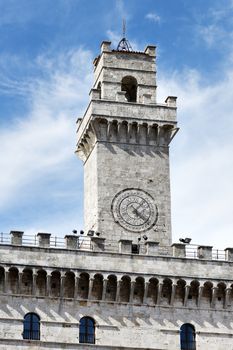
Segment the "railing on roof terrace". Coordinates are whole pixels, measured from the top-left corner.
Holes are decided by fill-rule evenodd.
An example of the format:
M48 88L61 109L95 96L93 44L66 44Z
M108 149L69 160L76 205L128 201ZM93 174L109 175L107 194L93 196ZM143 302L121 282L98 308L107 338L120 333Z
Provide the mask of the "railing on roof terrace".
M56 248L60 249L69 248L69 242L67 238L71 236L67 236L64 238L57 236L51 236L49 234L26 235L25 234L19 235L19 231L12 231L10 235L6 233L0 232L0 244L7 244L27 246L35 246ZM89 237L81 236L72 236L76 238L73 242L73 249L91 250L92 249L91 245L91 241ZM41 239L41 235L44 237ZM71 244L70 247L71 249Z
M199 246L186 246L185 249L185 257L188 258L192 259L196 259L203 258L199 256L199 249L198 251ZM224 250L215 249L211 249L210 251L210 255L212 260L226 260L226 251Z
M39 233L36 235L26 235L21 231L11 231L10 234L4 233L0 233L0 245L26 246L46 248L69 249L83 251L108 252L113 253L121 253L157 256L162 256L191 259L208 260L233 261L233 248L227 248L224 250L213 249L209 246L188 245L179 243L175 243L170 246L160 246L159 243L151 241L141 242L137 245L132 243L132 241L123 239L118 242L116 241L106 240L102 237L77 235L66 235L64 238L52 235L48 233Z

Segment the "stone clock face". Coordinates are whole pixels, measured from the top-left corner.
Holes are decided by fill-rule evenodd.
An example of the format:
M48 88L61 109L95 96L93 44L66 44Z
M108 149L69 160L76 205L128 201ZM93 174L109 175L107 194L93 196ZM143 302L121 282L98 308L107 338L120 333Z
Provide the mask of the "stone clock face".
M112 202L112 208L111 206L113 216L116 222L118 222L121 226L130 231L138 232L142 232L149 229L156 223L158 214L158 210L153 198L149 194L142 190L136 189L127 189L118 193L114 198Z

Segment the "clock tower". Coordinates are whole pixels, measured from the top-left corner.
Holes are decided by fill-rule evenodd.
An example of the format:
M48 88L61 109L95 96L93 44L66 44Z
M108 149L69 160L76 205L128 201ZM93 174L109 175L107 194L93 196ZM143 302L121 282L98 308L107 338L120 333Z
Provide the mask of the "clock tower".
M169 96L163 104L158 104L156 100L156 67L155 62L156 54L154 46L147 46L144 52L134 52L127 43L126 39L122 39L117 50L111 49L111 42L104 41L101 46L101 53L94 61L94 84L90 94L90 102L82 119L78 119L78 134L77 153L84 163L84 232L93 231L106 239L106 244L124 239L137 243L139 237L145 235L149 240L158 242L165 247L171 244L170 178L169 173L169 145L177 131L176 120L176 97Z

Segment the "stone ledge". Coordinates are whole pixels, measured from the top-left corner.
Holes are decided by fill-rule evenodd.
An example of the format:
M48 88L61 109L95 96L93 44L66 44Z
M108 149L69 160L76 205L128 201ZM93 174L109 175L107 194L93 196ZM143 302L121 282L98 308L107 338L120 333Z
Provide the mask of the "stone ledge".
M172 313L175 308L180 310L186 311L188 310L198 312L202 311L218 313L225 313L223 314L229 313L233 314L233 309L221 308L215 308L199 306L194 307L190 306L172 305L165 305L141 303L141 304L135 302L135 303L115 301L95 300L73 299L69 298L53 297L44 296L46 297L41 297L29 295L24 295L14 294L10 296L10 297L14 298L29 299L33 300L34 299L49 299L56 302L60 303L61 300L69 302L73 304L75 303L79 304L84 302L89 306L92 304L98 304L96 305L105 304L113 304L115 309L116 305L123 307L135 308L139 308L141 310L142 307L157 309L169 309ZM76 322L52 321L41 320L42 323L55 324L61 324L76 325L80 323ZM12 322L12 320L18 321L22 323L22 318L12 318L0 317L0 321L2 320L6 322ZM6 297L9 299L9 295L9 294L1 294L0 292L0 297ZM95 325L100 328L104 327L107 325L99 325ZM118 326L107 326L110 327L116 327Z
M218 259L220 260L212 259L202 259L191 257L175 257L171 255L155 255L157 256L142 254L138 254L124 253L104 251L99 252L95 252L92 250L72 249L53 247L43 247L27 245L19 246L15 246L11 244L0 244L0 251L3 250L9 249L9 251L13 250L17 251L24 251L22 250L28 251L41 252L43 251L45 255L51 253L56 254L62 253L78 255L85 256L97 256L104 255L105 257L110 256L115 256L113 257L119 256L119 258L124 257L132 259L145 260L151 260L170 261L174 260L175 261L182 261L187 263L191 262L195 262L197 264L201 264L205 265L206 263L210 262L211 265L217 265L221 266L225 264L233 265L233 261L224 260ZM11 264L20 265L13 262L6 262L2 262L3 265ZM53 268L54 266L50 265L50 266L42 266L47 267Z
M147 350L147 348L126 347L109 345L88 344L72 343L66 344L68 343L58 342L45 341L41 340L40 341L36 340L32 340L14 339L8 338L4 339L0 338L0 344L3 344L12 346L12 348L6 348L10 350L15 350L15 348L21 346L25 347L25 349L34 349L32 348L38 349L42 350L51 349L57 350L58 348L63 349L68 349L72 350L77 348L78 349L82 349L87 350L91 348L94 349L98 349L103 350L107 349L124 350ZM149 348L152 350L163 350L165 349L159 348Z

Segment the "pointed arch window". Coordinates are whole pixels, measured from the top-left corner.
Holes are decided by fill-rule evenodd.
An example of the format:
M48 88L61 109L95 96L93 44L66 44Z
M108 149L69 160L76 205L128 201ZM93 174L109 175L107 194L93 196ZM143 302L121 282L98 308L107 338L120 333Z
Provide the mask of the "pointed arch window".
M186 323L188 324L183 324L180 329L180 349L183 350L196 350L195 330L194 326L190 324Z
M23 331L23 339L38 340L40 340L40 319L38 315L34 313L29 313L24 316Z
M84 343L95 344L95 320L90 317L84 317L80 319L79 332L79 343Z

